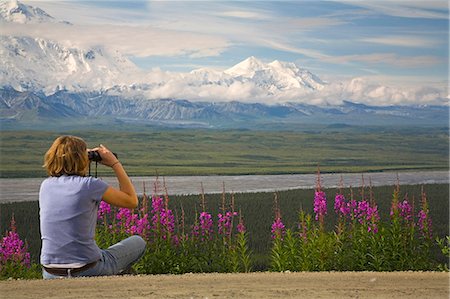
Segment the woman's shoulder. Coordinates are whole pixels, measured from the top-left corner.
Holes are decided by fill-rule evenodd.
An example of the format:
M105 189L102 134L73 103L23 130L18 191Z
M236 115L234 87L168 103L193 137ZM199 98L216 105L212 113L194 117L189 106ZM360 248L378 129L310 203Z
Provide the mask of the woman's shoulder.
M107 184L101 180L101 179L90 176L83 176L73 175L71 176L67 176L67 179L81 184L92 185L96 185L101 184L99 185Z
M88 176L80 176L74 175L68 176L64 175L59 177L49 177L43 181L40 188L40 192L48 192L48 190L60 190L64 189L69 190L83 190L83 192L99 192L103 194L105 192L109 185L105 182L100 179Z
M70 176L66 175L61 175L63 176L52 176L45 178L41 184L40 190L43 191L47 190L51 190L55 188L61 188L65 189L70 188L70 189L74 188L81 189L85 188L86 186L90 184L90 179L86 177L83 177L74 175Z
M59 183L68 184L90 184L95 183L102 180L89 176L68 175L61 175L63 176L54 177L50 177L46 178L43 182L43 184L61 184Z
M81 177L83 178L82 181L89 186L98 187L103 188L101 187L106 187L108 184L102 180L101 179L89 176L85 177Z

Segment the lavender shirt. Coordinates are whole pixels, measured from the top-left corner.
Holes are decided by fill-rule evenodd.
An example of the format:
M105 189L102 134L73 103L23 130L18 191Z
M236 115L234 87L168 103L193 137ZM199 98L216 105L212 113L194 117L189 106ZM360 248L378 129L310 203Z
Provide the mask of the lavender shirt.
M41 255L40 259L42 264L58 264L81 263L89 263L100 259L102 253L94 241L97 216L97 210L102 197L108 187L106 183L98 179L92 177L70 176L64 175L60 177L50 177L44 180L40 188L39 196L40 218L40 225L42 244Z

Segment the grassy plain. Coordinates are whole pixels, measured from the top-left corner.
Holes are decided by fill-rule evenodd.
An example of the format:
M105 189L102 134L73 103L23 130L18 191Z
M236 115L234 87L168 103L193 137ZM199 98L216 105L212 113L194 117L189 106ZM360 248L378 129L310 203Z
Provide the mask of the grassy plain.
M102 131L95 130L37 131L1 131L0 153L1 177L41 177L46 175L41 167L44 154L56 137L63 134L77 135L85 139L90 147L94 147L100 143L104 144L117 153L130 175L154 175L158 172L162 176L176 175L249 174L313 173L319 164L323 172L357 172L399 170L449 169L449 139L448 128L429 128L337 127L327 127L289 131L212 130L202 129L168 129L141 127L132 130L120 128L107 128ZM101 166L98 174L102 174Z

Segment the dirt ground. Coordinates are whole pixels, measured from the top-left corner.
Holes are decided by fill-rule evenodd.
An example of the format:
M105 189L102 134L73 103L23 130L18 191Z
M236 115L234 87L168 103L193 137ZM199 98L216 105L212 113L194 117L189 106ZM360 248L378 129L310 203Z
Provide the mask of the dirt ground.
M326 272L276 273L259 272L246 274L195 274L173 275L148 275L66 279L56 280L13 280L0 282L0 298L62 298L212 298L361 298L449 298L449 283L450 274L441 272Z

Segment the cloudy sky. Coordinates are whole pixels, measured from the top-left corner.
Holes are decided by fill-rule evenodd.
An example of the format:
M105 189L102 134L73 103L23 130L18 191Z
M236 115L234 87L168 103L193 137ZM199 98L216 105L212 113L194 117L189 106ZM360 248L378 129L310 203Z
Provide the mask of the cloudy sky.
M448 98L449 32L449 10L447 1L397 1L391 0L351 1L185 1L38 1L23 0L23 3L41 8L54 17L75 24L71 32L53 27L47 33L57 35L81 46L106 45L121 52L143 69L176 72L184 72L203 67L224 70L252 55L265 62L276 60L292 62L331 82L356 78L372 84L403 90L409 90L418 86L431 89L434 94L438 89L442 98Z

